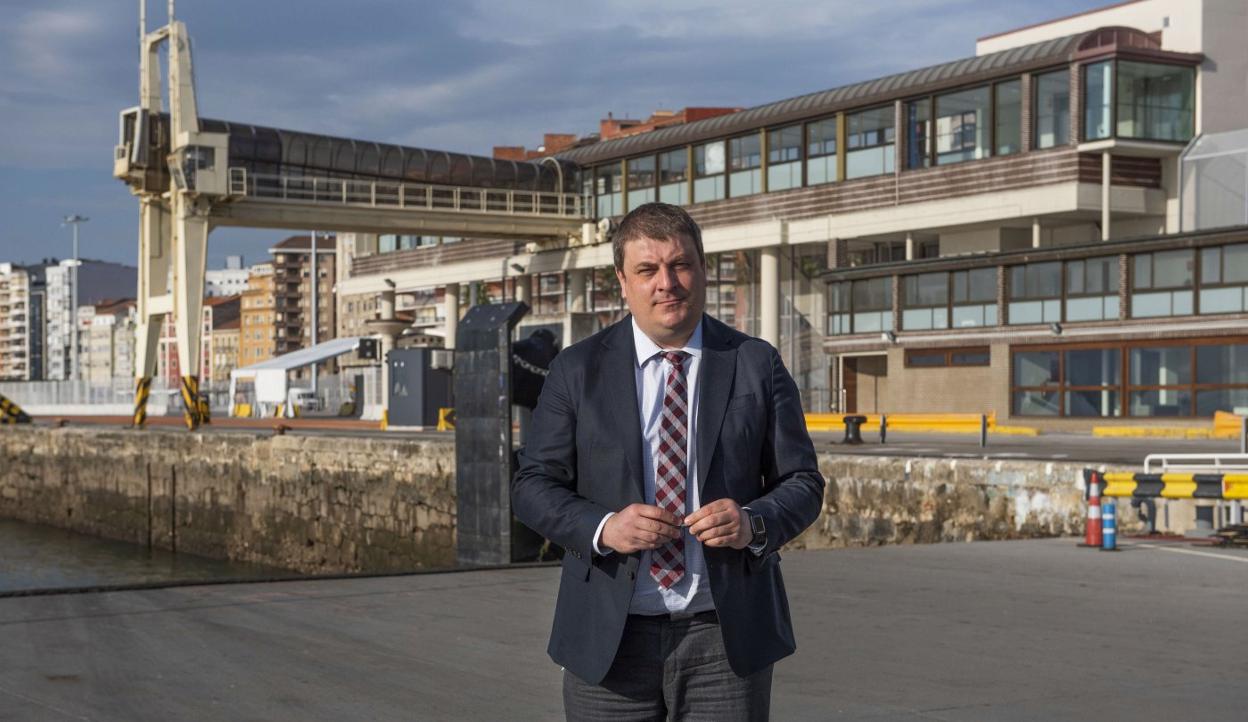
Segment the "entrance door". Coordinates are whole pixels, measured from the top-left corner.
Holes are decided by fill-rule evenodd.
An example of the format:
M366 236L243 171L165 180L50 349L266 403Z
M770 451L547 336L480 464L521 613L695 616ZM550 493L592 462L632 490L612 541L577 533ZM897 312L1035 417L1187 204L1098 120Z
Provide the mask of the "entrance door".
M887 356L843 357L843 375L842 379L845 401L845 413L879 413L882 407L881 398L887 383Z

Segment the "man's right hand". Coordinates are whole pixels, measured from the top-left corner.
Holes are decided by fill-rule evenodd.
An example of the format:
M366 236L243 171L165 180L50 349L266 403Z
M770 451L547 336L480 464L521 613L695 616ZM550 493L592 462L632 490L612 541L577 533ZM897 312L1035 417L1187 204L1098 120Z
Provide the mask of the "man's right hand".
M603 528L601 536L601 545L620 553L631 554L639 551L656 549L681 536L680 520L673 514L657 506L636 503L626 507L609 518Z

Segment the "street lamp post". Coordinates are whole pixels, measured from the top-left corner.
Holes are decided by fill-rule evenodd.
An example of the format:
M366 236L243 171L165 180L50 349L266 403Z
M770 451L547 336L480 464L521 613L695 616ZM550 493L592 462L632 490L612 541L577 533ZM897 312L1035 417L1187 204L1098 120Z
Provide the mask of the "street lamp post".
M78 214L64 216L63 223L72 226L73 232L73 247L72 251L73 263L71 267L70 331L71 347L70 379L75 381L79 380L79 334L77 314L78 300L79 231L79 225L90 220L86 217Z

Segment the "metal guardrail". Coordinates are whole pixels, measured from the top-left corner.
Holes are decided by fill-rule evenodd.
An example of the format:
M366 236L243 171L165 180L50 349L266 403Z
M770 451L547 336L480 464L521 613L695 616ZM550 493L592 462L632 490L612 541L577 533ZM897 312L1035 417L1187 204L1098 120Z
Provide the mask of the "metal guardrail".
M247 173L245 168L231 167L229 171L229 191L231 195L259 199L268 199L294 202L479 213L506 216L527 216L590 219L592 206L587 198L579 194L379 181L357 180L321 177Z

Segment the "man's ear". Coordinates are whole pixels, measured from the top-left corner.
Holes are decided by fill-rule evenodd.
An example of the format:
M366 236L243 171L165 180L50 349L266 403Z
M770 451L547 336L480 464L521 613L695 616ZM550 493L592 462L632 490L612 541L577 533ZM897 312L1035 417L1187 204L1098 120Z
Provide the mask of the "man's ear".
M615 274L620 288L621 298L627 301L625 274L620 270L615 268Z

